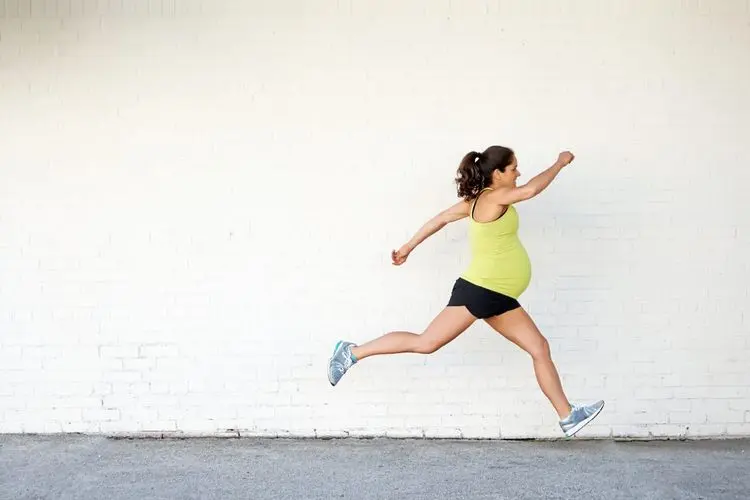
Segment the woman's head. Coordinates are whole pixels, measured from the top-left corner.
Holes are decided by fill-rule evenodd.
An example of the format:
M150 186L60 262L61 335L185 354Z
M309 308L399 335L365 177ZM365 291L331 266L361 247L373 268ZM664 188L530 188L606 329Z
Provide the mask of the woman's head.
M481 153L473 151L466 154L459 165L456 178L457 190L459 196L467 200L475 198L481 190L487 187L514 186L520 174L517 170L517 161L514 153L511 149L501 146L491 146Z

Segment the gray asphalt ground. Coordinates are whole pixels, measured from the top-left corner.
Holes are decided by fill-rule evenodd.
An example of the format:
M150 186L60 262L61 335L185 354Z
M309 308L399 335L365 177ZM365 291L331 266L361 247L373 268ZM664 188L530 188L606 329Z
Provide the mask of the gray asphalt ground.
M28 436L0 435L0 498L5 499L334 499L581 499L750 499L750 440L626 442L610 441L494 441L355 439L311 440L242 438L144 439L116 439L86 436Z

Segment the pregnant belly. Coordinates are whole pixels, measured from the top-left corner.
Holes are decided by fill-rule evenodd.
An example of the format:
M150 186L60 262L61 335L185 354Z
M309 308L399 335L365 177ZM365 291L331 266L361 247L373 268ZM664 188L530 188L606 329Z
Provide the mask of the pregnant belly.
M480 258L475 258L462 277L475 284L517 299L528 287L531 277L531 264L527 253L523 247L519 245L513 249L496 256Z

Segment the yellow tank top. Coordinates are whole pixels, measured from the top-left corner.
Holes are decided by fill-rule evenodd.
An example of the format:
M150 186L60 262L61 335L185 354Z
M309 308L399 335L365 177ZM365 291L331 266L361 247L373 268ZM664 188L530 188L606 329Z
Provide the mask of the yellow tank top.
M474 219L474 210L476 201L485 190L491 188L485 188L472 203L470 213L469 238L472 257L468 267L461 277L474 284L517 299L529 285L531 277L531 266L529 257L518 236L519 218L514 206L510 205L501 217L491 222L479 222Z

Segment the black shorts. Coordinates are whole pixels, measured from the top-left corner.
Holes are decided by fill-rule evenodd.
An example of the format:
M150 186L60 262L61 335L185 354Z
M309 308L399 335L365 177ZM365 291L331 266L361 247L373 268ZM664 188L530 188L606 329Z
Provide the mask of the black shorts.
M511 310L521 307L519 303L516 299L474 284L467 281L462 278L458 278L454 285L448 306L465 306L471 314L478 318L483 319L502 314Z

